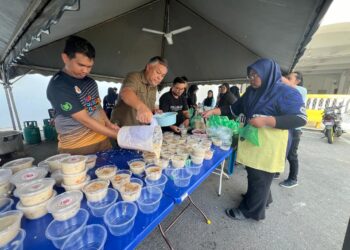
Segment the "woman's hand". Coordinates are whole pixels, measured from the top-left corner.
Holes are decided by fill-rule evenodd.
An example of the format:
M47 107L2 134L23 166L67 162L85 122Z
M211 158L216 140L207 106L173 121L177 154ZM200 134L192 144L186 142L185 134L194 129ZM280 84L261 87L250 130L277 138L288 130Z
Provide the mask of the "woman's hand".
M249 123L253 126L257 128L268 127L275 127L276 123L276 121L274 117L272 116L266 116L262 117L257 117L250 119Z
M207 111L204 111L202 114L203 118L208 118L212 115L221 115L221 110L218 108L210 110Z

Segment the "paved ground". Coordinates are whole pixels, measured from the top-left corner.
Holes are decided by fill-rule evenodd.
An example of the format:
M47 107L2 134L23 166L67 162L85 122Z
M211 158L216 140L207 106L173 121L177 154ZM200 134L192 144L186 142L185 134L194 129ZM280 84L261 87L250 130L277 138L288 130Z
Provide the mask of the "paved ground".
M238 205L241 199L240 194L246 191L246 171L239 166L230 180L225 180L223 186L223 193L221 197L217 196L218 176L212 175L193 193L192 198L205 211L212 221L212 225L207 225L198 212L191 207L167 234L175 249L293 249L332 250L341 249L350 213L350 136L346 134L341 138L337 139L333 145L328 144L320 132L310 131L305 131L300 144L300 160L301 164L298 187L291 189L284 189L277 185L288 173L288 165L286 172L281 175L281 180L275 180L272 185L273 203L267 211L267 217L264 221L256 222L251 220L238 222L228 219L224 213L224 209L230 207ZM168 249L157 228L139 245L138 249ZM56 152L55 144L49 143L44 146L34 146L26 147L26 152L34 157L39 161ZM183 205L179 206L162 224L167 225Z

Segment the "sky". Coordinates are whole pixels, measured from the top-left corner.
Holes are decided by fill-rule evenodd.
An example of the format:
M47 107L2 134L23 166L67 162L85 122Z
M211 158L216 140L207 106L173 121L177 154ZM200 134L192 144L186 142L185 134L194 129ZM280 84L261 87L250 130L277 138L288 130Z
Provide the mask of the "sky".
M36 120L41 127L43 122L42 120L48 118L48 114L47 110L50 108L50 104L46 98L46 90L50 77L46 77L38 74L33 74L29 75L26 75L15 83L13 88L13 92L20 120L23 127L23 121L29 121ZM350 8L350 0L334 0L325 16L321 22L321 25L326 25L345 22L350 22L350 16L349 12ZM12 127L9 111L7 104L4 90L0 84L0 129L8 128ZM120 84L108 82L98 82L99 91L101 99L106 95L108 87L116 87L120 90ZM200 102L205 98L209 89L214 90L214 96L217 96L217 86L200 86L197 96ZM166 87L159 95L169 90Z
M326 25L345 22L350 22L350 16L349 12L350 8L350 1L348 0L333 0L333 1L326 14L321 22L321 26Z

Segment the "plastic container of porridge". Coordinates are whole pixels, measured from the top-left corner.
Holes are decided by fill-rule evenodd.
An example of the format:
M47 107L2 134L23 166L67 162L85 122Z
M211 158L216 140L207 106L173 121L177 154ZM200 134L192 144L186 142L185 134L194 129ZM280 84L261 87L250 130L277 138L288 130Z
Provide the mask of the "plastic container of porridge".
M0 198L0 213L1 213L11 210L14 203L14 201L10 198Z
M95 173L98 178L104 180L108 180L112 178L113 178L117 171L118 170L116 166L114 165L106 165L101 167L100 167L96 169Z
M86 195L86 199L91 202L96 202L101 200L104 199L107 194L109 183L110 185L110 181L109 180L105 180L97 179L91 181L84 186L82 190L85 194Z
M145 168L146 163L145 162L143 159L135 159L128 161L128 164L130 168L131 172L137 175L139 175L143 173Z
M174 157L173 155L172 162L172 166L175 168L183 168L185 166L186 158L184 156L176 155Z
M31 220L40 218L47 214L48 213L47 208L47 204L49 200L47 200L39 204L32 206L23 206L23 204L19 201L16 206L16 209L22 211L27 219L31 219ZM50 198L56 197L57 193L54 189L52 196Z
M60 170L61 168L61 163L60 161L65 158L70 156L70 154L66 153L62 154L60 154L52 156L46 159L45 162L47 162L50 167L50 172L54 172L56 170Z
M66 185L63 183L61 184L63 188L67 191L77 190L81 190L90 180L91 179L89 175L86 175L86 177L85 181L79 184L75 185Z
M5 245L6 246L1 247L1 250L23 250L23 243L26 236L26 231L24 229L20 229L15 237L15 238Z
M201 165L202 164L204 159L204 155L200 156L191 155L191 162L197 165Z
M87 168L85 166L84 170L78 173L74 174L62 174L63 179L63 183L66 185L77 185L83 183L86 179Z
M131 171L127 170L118 170L116 174L111 180L113 188L119 191L120 187L124 184L130 182L130 180L132 175Z
M129 183L125 183L119 190L123 200L126 201L132 202L137 200L139 198L143 185L143 181L137 178L131 178Z
M10 179L12 175L12 171L9 169L1 169L0 167L0 197L6 197L11 193L12 187L11 182L10 184Z
M55 180L51 178L45 178L43 179L35 180L31 182L22 185L18 188L15 191L15 196L19 197L20 200L24 207L25 206L33 206L41 203L51 198L53 193L53 187L55 183Z
M17 159L6 163L1 167L4 169L10 169L12 172L14 174L21 170L32 167L33 163L35 159L32 157L25 157L27 158L23 158Z
M60 160L61 168L62 173L66 175L77 174L85 170L87 158L86 156L78 155L72 155L74 156L69 156Z
M87 159L86 163L86 167L89 169L91 169L95 167L97 158L97 155L93 154L89 155L86 155Z
M21 220L23 216L23 212L16 210L11 210L0 214L0 247L2 247L6 245L14 239L17 235L20 229Z
M55 197L48 202L47 207L48 212L51 213L55 220L62 221L67 220L75 216L78 212L80 208L81 202L83 198L83 194L81 191L77 190L72 190L74 191L67 191Z
M159 179L161 179L160 178L162 174L162 167L158 165L154 164L150 164L145 167L146 176L151 180L155 181Z
M10 182L16 186L18 188L22 185L26 183L30 182L34 180L41 179L45 178L48 172L45 168L33 167L25 169L19 171L10 178Z

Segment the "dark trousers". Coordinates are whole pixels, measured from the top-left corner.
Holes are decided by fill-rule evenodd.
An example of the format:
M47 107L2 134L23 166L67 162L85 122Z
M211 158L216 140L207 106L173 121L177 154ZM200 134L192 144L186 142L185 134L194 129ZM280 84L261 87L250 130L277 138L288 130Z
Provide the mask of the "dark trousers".
M251 218L257 220L265 219L265 212L266 206L272 203L272 197L270 187L273 179L274 173L270 173L263 171L251 168L247 166L246 168L248 175L248 187L247 192L244 197L239 206L240 211L246 216L244 217Z
M297 181L298 170L299 168L298 153L297 153L300 140L300 139L302 132L301 130L293 130L293 134L291 147L287 156L287 159L289 163L290 169L288 179L291 180Z

